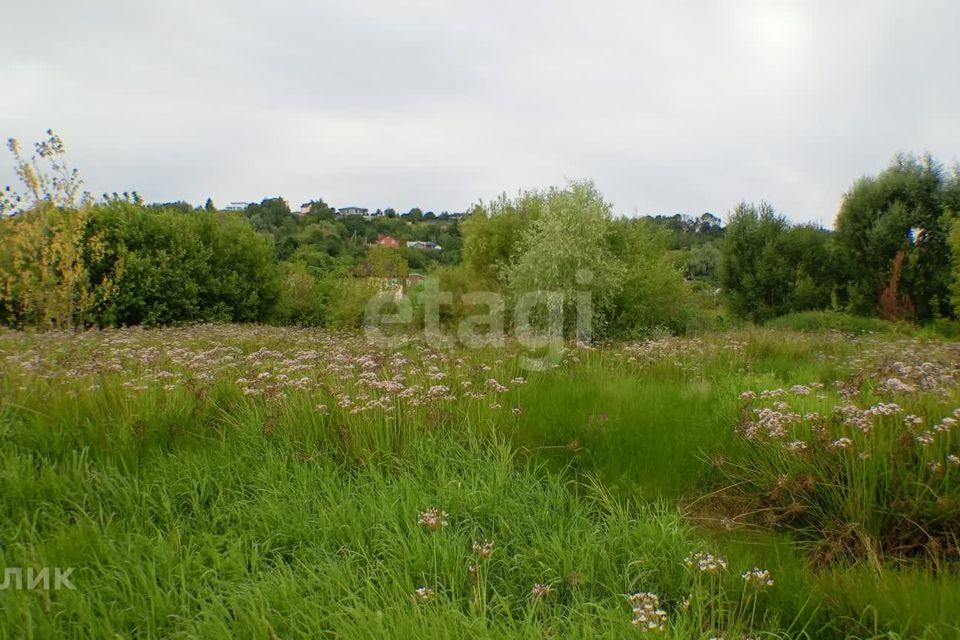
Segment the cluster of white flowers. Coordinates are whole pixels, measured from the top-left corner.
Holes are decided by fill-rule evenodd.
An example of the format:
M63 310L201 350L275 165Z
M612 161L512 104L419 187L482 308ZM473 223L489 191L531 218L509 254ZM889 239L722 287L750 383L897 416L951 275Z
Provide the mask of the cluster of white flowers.
M741 576L748 585L761 589L773 587L775 583L774 582L769 571L758 568L741 573Z
M666 629L667 621L667 613L660 606L659 599L656 594L648 592L638 592L626 596L631 605L633 614L632 624L645 632L661 632Z
M494 396L527 383L525 378L515 373L520 352L511 350L504 359L477 361L428 342L427 338L412 338L417 357L373 349L363 335L319 329L214 325L198 325L189 327L147 331L138 328L88 333L82 358L66 368L53 355L61 350L66 337L49 334L11 355L0 354L3 363L34 376L40 375L72 384L79 377L118 372L125 376L120 385L134 391L191 389L204 388L218 381L230 381L247 397L266 401L280 401L294 393L311 393L319 414L394 413L405 408L474 400L493 402ZM508 374L514 383L483 387L483 381ZM463 392L471 388L482 393L472 397ZM87 383L85 390L97 391Z
M913 364L902 362L895 362L887 368L888 377L880 385L881 390L890 393L898 393L907 394L919 391L928 391L955 386L960 376L960 369L955 362L943 363L926 361L918 364Z
M431 531L435 531L443 527L448 526L448 514L434 507L422 512L419 514L418 523Z
M852 439L845 437L840 437L832 442L830 446L835 450L843 450L851 448L853 445Z
M486 381L487 386L494 390L494 391L498 393L502 393L508 391L508 387L504 386L495 379L491 378Z
M801 418L800 414L793 412L785 412L765 407L753 409L757 419L747 422L738 427L741 434L748 439L755 439L759 437L766 437L776 439L786 437L789 427L800 422Z
M879 388L881 391L889 394L907 394L915 392L917 390L914 386L904 382L900 378L892 377L881 382Z
M867 417L884 416L890 416L902 412L902 408L896 403L886 403L880 402L866 409L864 413Z
M944 433L949 431L954 428L957 424L957 419L954 417L944 417L938 424L932 427L933 430L939 433Z
M710 350L714 350L726 345L708 344L700 338L692 338L666 337L625 344L621 355L627 363L644 366L660 362L669 362L681 369L695 366L696 359Z
M481 542L473 542L473 551L478 557L486 559L491 557L493 553L495 545L494 541L485 541Z
M845 424L855 428L864 433L871 432L873 425L868 410L864 410L857 406L852 404L845 404L834 407L834 416L841 420Z
M415 589L414 595L417 600L423 602L428 602L432 600L434 596L434 592L430 587L422 586Z
M788 393L785 389L779 388L774 389L764 390L760 392L759 397L762 399L772 399L785 397Z
M535 583L531 589L530 596L535 599L546 596L554 592L554 588L547 584L539 583Z
M701 572L709 574L715 574L727 569L727 562L725 558L704 552L693 552L688 555L684 562L687 567L696 569Z
M444 385L434 385L429 388L427 392L427 398L435 398L454 399L450 394L450 388Z

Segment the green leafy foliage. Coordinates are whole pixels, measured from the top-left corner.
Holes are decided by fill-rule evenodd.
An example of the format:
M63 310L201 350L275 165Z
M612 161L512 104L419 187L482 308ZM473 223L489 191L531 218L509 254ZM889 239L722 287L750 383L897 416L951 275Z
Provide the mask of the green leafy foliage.
M166 324L195 321L261 321L267 318L276 299L278 286L271 241L256 232L237 214L198 212L185 214L175 210L145 208L126 202L113 202L93 207L91 225L113 249L114 260L122 260L124 268L113 295L104 303L93 320L100 325Z
M953 276L951 288L953 306L955 315L960 317L960 217L954 217L949 240L952 256L952 261Z
M900 288L909 299L917 320L926 321L949 313L950 253L947 243L951 212L959 209L957 170L949 174L929 155L920 158L900 154L891 166L877 176L859 179L845 196L836 223L836 241L843 268L842 300L857 313L873 313L877 311L881 293L889 281L897 253L903 251L906 255L902 270Z
M825 308L830 305L833 286L833 271L828 231L809 226L792 226L767 203L756 205L741 203L730 216L722 245L721 280L731 308L736 314L757 321L761 321L790 312Z
M326 324L328 318L329 288L324 286L325 281L315 276L307 266L297 262L287 262L280 265L279 289L277 301L269 318L274 323L313 326Z
M505 278L510 291L515 297L537 291L560 292L564 297L564 319L567 330L571 330L576 320L576 301L578 292L589 291L592 298L594 331L603 331L612 307L613 297L620 289L626 267L612 252L613 228L610 208L591 182L573 183L566 189L553 189L544 194L541 214L526 228L513 248L511 259L505 270Z
M689 311L689 291L679 271L668 257L663 240L645 221L615 221L610 206L591 182L583 181L541 192L525 192L512 201L504 197L474 211L464 225L464 266L483 284L499 288L514 299L536 291L561 293L564 301L564 324L567 334L573 333L577 317L578 295L589 294L592 311L592 331L597 336L631 335L659 326L682 329Z

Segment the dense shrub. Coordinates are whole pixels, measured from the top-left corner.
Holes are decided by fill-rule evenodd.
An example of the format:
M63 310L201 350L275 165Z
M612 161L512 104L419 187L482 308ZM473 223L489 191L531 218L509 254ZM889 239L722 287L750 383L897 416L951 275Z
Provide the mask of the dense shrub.
M569 335L576 334L581 295L589 292L593 335L598 336L630 335L657 326L683 328L690 309L690 292L679 271L668 258L664 244L648 225L639 221L614 221L610 207L591 182L574 182L565 188L555 188L542 192L526 192L513 201L502 198L487 206L478 208L464 226L464 264L482 281L505 292L511 302L526 294L539 291L563 294L564 331Z
M437 318L442 325L449 325L475 314L479 316L495 312L486 305L471 303L471 293L484 290L490 283L481 282L477 275L463 264L455 266L441 266L434 269L425 283L411 287L409 291L412 305L414 321L418 326L422 326L431 308L437 309Z
M477 205L463 224L463 263L481 280L491 284L505 284L505 270L515 253L518 242L527 229L538 219L546 201L545 193L529 190L512 200L503 195L490 203Z
M334 277L324 278L322 285L331 301L327 312L328 324L337 328L355 329L363 326L369 304L372 298L380 292L380 288L375 280L370 278Z
M732 311L739 316L761 321L790 312L825 308L830 305L834 279L828 231L809 226L792 226L767 203L762 203L758 206L742 202L735 210L729 220L722 245L721 281Z
M615 337L631 337L653 328L664 328L676 332L682 332L689 328L696 315L691 289L665 250L661 236L655 233L644 223L624 220L613 224L613 253L623 264L622 279L612 300L608 318L608 334Z
M509 291L515 297L539 291L562 293L564 302L564 325L568 333L572 333L577 319L577 300L579 292L590 291L592 302L594 331L605 332L613 307L613 299L623 285L626 265L614 255L612 245L615 239L610 207L591 183L572 183L568 189L553 189L545 194L541 214L524 230L514 248L505 272Z
M81 327L94 318L103 302L116 293L124 265L117 255L117 247L95 226L90 206L60 207L46 201L14 217L0 217L0 316L5 324L16 327L65 328Z
M96 318L99 325L163 324L194 321L259 321L267 319L277 297L278 285L272 245L268 238L257 233L241 218L235 214L200 211L187 214L164 209L147 209L127 202L114 202L94 207L93 224L116 250L117 259L122 260L123 270L115 294L106 303Z
M949 238L949 245L951 250L952 260L952 281L951 286L952 302L955 316L960 317L960 217L954 217Z
M279 289L277 301L270 316L271 322L279 324L290 324L308 326L317 326L325 324L328 318L329 288L324 286L324 282L317 278L307 266L293 262L286 262L279 265Z
M891 166L876 177L865 177L856 182L845 196L836 221L836 240L843 267L842 301L854 312L868 314L878 312L882 292L888 287L898 254L903 253L899 288L916 320L925 321L951 313L949 297L951 279L950 252L947 242L951 213L960 210L960 177L955 170L948 174L930 155L920 158L900 154Z
M96 208L93 222L116 250L117 259L122 260L123 270L116 292L105 304L97 315L97 323L103 325L166 324L200 319L202 313L210 313L200 307L200 290L202 282L208 281L208 253L199 236L186 222L188 215L166 210L145 211L128 203L115 203Z
M201 211L185 213L178 210L148 207L121 199L84 207L78 210L49 207L36 208L1 222L3 247L0 251L0 270L7 285L3 292L6 323L14 326L157 325L196 321L262 321L268 317L277 298L278 286L272 243L236 215ZM56 256L55 261L42 256Z

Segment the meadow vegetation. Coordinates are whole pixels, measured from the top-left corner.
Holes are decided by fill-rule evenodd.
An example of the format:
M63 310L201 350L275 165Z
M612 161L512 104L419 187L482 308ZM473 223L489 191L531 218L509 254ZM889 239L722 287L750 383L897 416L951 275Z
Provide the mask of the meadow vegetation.
M134 192L93 199L65 163L63 142L52 131L29 158L10 141L23 190L0 194L0 288L0 638L441 637L604 638L651 634L674 638L954 638L960 636L960 348L955 342L960 259L960 177L927 158L900 156L881 175L860 179L845 196L834 231L790 223L770 205L741 203L724 223L713 214L621 219L589 180L477 203L465 217L388 209L375 219L341 216L319 198L296 215L277 197L231 212L179 203L147 204ZM360 331L385 294L387 312L406 319L391 332ZM509 329L533 293L547 296L528 327L545 341ZM70 571L70 588L48 588L34 578L54 568ZM408 240L436 242L444 249L425 251L399 244ZM465 340L478 317L498 320Z
M960 405L958 353L939 339L762 329L568 348L559 366L533 374L520 367L520 349L437 349L416 341L396 350L376 350L359 334L261 326L211 325L184 328L0 334L3 367L0 439L0 559L4 567L73 567L74 590L1 590L0 636L373 637L385 636L608 637L650 632L672 637L949 638L958 632L953 612L960 595L956 575L960 462L953 415Z

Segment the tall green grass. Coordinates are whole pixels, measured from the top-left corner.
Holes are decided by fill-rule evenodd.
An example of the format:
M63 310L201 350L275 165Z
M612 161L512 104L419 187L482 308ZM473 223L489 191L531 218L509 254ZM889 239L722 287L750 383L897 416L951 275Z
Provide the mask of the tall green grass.
M491 442L417 439L403 459L382 459L378 464L348 465L298 447L290 438L264 441L253 423L219 442L198 442L141 457L134 470L117 457L77 450L51 465L38 455L5 450L0 475L2 490L2 564L6 567L74 567L73 590L7 590L0 592L0 637L272 637L408 637L412 635L502 637L611 637L632 631L624 594L655 588L674 614L677 630L696 624L679 613L678 603L690 590L690 577L681 564L685 554L700 546L692 530L662 502L634 508L611 497L599 484L582 484L533 462L518 462L507 445ZM418 514L432 506L448 512L449 526L431 532L418 524ZM496 549L488 561L473 556L472 543L493 540ZM436 594L432 602L417 602L413 591L424 585ZM553 590L539 599L530 596L537 582ZM479 562L482 580L472 580L467 567Z
M667 637L864 638L953 637L957 593L951 559L933 571L927 566L815 565L793 531L721 526L708 505L725 480L717 461L750 461L757 452L733 431L742 415L741 391L851 378L863 362L915 347L881 339L764 329L570 351L560 366L538 374L521 370L511 349L443 354L410 346L385 354L356 343L357 359L374 363L329 373L321 364L305 371L320 383L271 395L246 395L237 379L259 375L247 356L267 347L280 365L302 349L336 348L341 341L303 331L226 327L208 330L129 331L58 338L0 334L0 354L9 365L0 381L0 568L74 567L74 590L0 590L0 638L455 637L626 637L635 633L626 594L655 591L668 616ZM357 413L338 406L336 393L348 389L358 405L365 388L354 385L358 375L402 355L407 383L448 384L456 398ZM234 358L205 378L180 370L196 353L222 355L222 347L237 348ZM701 576L682 562L694 550L726 555L730 568L718 576ZM746 589L738 573L755 567L771 570L777 586L760 594ZM446 511L450 525L433 532L418 524L419 514L430 507ZM484 539L495 542L491 559L477 558L471 545ZM461 380L487 390L483 399L471 399L457 389ZM518 376L527 379L503 392L489 392L488 377L505 383ZM122 369L106 371L89 363L124 357ZM880 505L866 501L850 517L866 520ZM931 415L939 404L923 401L910 410ZM417 600L418 586L433 590L430 602ZM169 386L156 373L170 370L179 378ZM549 589L538 598L530 593L537 583ZM860 380L869 398L872 383Z
M866 334L870 333L885 334L893 333L910 334L916 329L907 323L895 323L872 317L858 316L832 311L807 311L793 313L774 318L763 325L768 328L810 332L827 331L836 331L853 334Z

